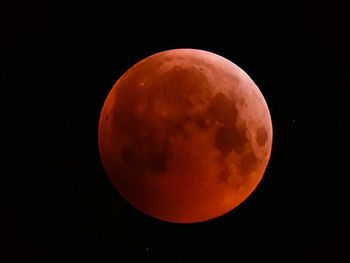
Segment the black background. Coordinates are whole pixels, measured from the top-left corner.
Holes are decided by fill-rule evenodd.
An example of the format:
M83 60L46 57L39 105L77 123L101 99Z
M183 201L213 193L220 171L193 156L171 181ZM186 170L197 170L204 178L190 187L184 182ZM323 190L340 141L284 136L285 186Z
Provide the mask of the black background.
M1 49L1 68L2 144L2 170L4 201L3 219L6 262L63 262L88 260L94 262L258 262L347 262L350 230L349 191L347 164L348 159L349 89L350 76L348 31L345 6L310 4L277 4L255 1L243 5L233 2L225 6L201 3L195 7L185 3L160 3L153 6L139 4L104 6L84 3L64 6L33 3L9 5L1 9L2 38ZM233 61L249 74L262 91L269 106L273 122L274 138L271 160L261 184L245 202L230 213L209 222L185 225L162 222L144 215L125 202L112 187L100 163L97 145L97 123L104 100L115 81L131 66L144 57L163 50L183 47L204 49L221 55Z

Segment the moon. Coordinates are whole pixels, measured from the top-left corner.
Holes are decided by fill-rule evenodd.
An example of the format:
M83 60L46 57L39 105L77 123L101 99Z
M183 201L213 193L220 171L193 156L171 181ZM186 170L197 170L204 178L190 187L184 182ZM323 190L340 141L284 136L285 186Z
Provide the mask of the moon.
M243 202L255 189L263 177L270 157L272 145L272 125L268 106L258 87L244 71L232 62L221 56L207 51L192 49L173 49L154 54L138 62L123 74L110 91L101 110L98 129L98 141L100 157L104 168L114 187L130 204L148 215L165 221L177 223L194 223L210 220L227 213Z

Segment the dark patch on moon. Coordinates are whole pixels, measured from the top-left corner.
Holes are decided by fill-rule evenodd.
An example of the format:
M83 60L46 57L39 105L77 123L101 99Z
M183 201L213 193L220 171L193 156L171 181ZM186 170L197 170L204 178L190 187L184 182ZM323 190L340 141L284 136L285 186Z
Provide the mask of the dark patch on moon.
M216 146L221 152L223 158L226 158L230 152L234 151L241 156L239 169L240 169L242 175L246 175L253 171L258 164L258 159L253 150L246 135L246 127L245 123L238 123L238 111L236 102L230 99L224 93L217 93L213 99L208 109L207 114L210 118L210 123L217 123L218 127L215 136L215 142ZM219 180L223 181L228 180L229 175L227 170L223 170L219 175ZM259 132L262 133L267 131L264 130ZM264 137L264 134L259 135Z
M226 95L221 92L219 92L214 96L208 109L208 115L212 117L214 120L219 122L223 124L224 125L228 125L233 122L235 122L237 118L238 112L235 105Z
M225 157L226 156L233 150L237 153L241 153L244 148L245 144L248 142L243 132L232 125L225 127L220 127L218 130L216 134L216 144L218 148L222 153Z
M219 182L220 181L224 183L224 184L228 183L229 178L231 174L229 170L225 167L218 175Z
M208 127L209 127L210 123L210 120L202 113L200 114L198 114L193 117L193 121L199 128L203 128L204 129Z
M258 163L258 159L253 150L250 146L243 154L241 157L240 164L240 169L243 175L244 173L244 175L248 174L253 171L257 167Z
M261 147L265 146L266 143L268 138L268 134L265 128L265 127L262 126L258 128L256 134L256 140L259 146Z
M169 144L167 140L166 140L162 142L158 143L153 140L148 140L144 142L144 149L143 154L145 158L144 159L144 164L143 166L148 170L155 173L159 173L167 169L166 168L167 161L171 154Z
M190 121L205 131L214 127L216 131L214 139L215 146L221 151L223 159L227 157L230 152L234 151L241 156L240 171L244 174L249 173L257 164L257 159L246 136L246 125L239 123L238 115L237 102L229 98L222 92L213 95L205 74L193 68L183 68L175 65L172 69L163 74L153 71L146 74L154 74L149 78L159 81L140 87L133 82L137 80L128 79L127 84L119 87L116 104L117 109L113 115L112 128L130 137L131 142L120 150L119 172L131 176L139 176L148 171L154 174L161 174L167 170L167 164L172 155L172 150L169 140L172 135L184 134L185 139L193 136L192 131L187 128ZM209 106L201 112L191 115L189 109L206 100L210 102ZM225 167L218 175L220 181L227 183L231 172ZM160 104L167 110L167 115L163 116L156 106ZM138 114L137 109L138 105L144 105L144 114ZM139 80L144 78L143 74L136 76Z
M206 127L206 119L202 116L190 116L187 110L204 101L204 97L210 97L211 91L205 74L193 68L183 68L175 65L172 69L162 74L156 71L144 72L151 80L156 79L158 81L142 87L134 84L140 79L145 79L144 75L140 73L135 76L137 79L128 78L126 83L121 85L117 91L116 102L117 109L113 115L112 128L130 137L131 142L120 151L120 172L133 176L140 175L147 171L160 174L166 171L167 167L167 163L172 154L169 140L172 135L182 133L188 137L193 135L186 130L186 125L190 122L194 122L203 127ZM140 115L137 111L138 105L144 105L144 113ZM163 115L159 108L167 110L167 116Z
M235 102L231 100L225 95L220 92L215 95L208 109L208 114L211 118L213 123L215 123L219 126L215 138L215 142L217 147L222 153L226 157L232 150L239 154L243 151L248 141L245 134L246 126L238 124L238 111L236 107Z
M141 139L139 138L134 142L122 148L121 153L121 168L133 173L137 171L138 173L147 170L153 173L160 173L166 169L167 161L171 154L170 151L169 142L166 140L159 142L149 136Z
M134 148L129 145L130 146L126 146L122 148L121 153L122 158L123 162L131 163L135 162L135 158L136 159Z

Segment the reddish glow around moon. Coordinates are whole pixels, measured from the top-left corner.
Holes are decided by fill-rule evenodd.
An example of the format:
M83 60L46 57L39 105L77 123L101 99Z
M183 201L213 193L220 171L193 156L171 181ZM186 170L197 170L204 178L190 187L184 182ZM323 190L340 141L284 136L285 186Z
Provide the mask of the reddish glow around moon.
M209 220L225 214L243 202L254 190L262 178L270 157L272 142L272 126L268 107L259 89L246 73L232 62L218 55L206 51L191 49L176 49L158 53L143 60L131 67L116 83L106 98L100 117L98 135L100 156L106 172L118 192L133 206L149 215L165 221L180 223L191 223Z

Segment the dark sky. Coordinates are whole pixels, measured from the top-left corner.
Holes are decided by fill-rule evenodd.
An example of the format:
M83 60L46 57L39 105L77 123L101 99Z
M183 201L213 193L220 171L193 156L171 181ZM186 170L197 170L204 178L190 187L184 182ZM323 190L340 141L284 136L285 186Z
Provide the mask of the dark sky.
M23 6L15 4L1 9L1 61L2 151L2 173L5 205L2 214L5 233L1 235L4 240L6 262L67 262L71 260L102 262L269 262L347 262L350 230L348 153L350 64L347 20L345 7L307 4L279 5L257 1L241 5L214 6L202 4L196 8L174 2L155 7L132 5L99 6L83 4L72 6L58 6L29 3ZM254 193L241 205L230 213L209 222L185 225L162 222L142 214L125 202L113 188L101 165L97 145L97 124L104 100L115 81L131 66L144 57L163 50L182 47L197 48L214 52L233 61L248 73L260 88L270 108L274 131L274 139L271 159L264 178Z

